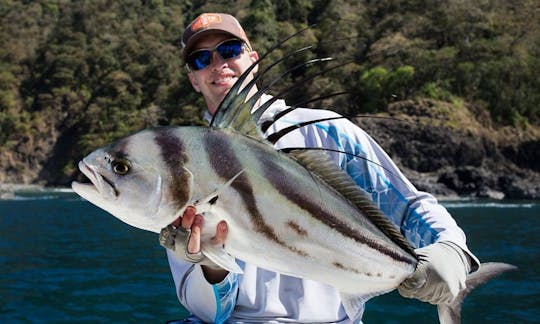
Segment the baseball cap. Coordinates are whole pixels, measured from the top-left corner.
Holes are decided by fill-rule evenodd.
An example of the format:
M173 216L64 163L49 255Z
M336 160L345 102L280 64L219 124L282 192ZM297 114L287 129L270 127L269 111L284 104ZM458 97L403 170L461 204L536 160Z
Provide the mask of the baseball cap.
M194 46L199 39L205 35L216 33L225 33L242 40L251 48L251 45L244 30L236 18L231 15L222 13L203 13L190 23L183 33L182 40L182 45L183 49L182 54L184 61L191 52Z

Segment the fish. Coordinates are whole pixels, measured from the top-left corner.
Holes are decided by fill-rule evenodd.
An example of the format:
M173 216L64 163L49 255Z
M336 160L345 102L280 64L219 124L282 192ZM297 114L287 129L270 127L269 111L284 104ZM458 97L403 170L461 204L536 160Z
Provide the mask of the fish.
M361 304L371 298L394 290L413 273L418 263L414 250L399 231L356 183L330 159L328 153L303 148L275 149L271 144L295 129L281 129L271 142L265 134L281 118L294 109L280 113L271 120L261 121L272 100L252 111L266 87L250 97L249 93L258 78L246 82L249 69L240 78L220 105L209 126L169 126L146 129L118 140L89 154L79 162L79 169L91 182L72 182L72 188L80 196L131 226L157 233L179 219L188 206L195 206L204 219L201 237L203 255L229 272L243 273L235 260L241 260L269 270L296 277L310 279L333 286L339 291L347 314L353 319ZM504 272L515 269L513 265L502 263L487 263L467 279L467 287L451 305L438 305L440 323L459 323L461 303L471 289ZM222 221L227 221L229 231L225 244L217 246L211 243L217 224ZM302 123L301 127L339 117L331 117ZM325 57L305 64L329 61ZM250 68L254 68L272 49Z

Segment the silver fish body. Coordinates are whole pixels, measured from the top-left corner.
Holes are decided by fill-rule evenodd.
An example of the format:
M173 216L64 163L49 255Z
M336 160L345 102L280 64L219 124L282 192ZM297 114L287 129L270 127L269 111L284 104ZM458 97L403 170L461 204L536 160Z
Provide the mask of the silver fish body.
M332 188L288 156L273 149L270 145L227 130L196 127L179 127L175 128L159 128L138 133L91 154L81 162L81 170L96 180L97 186L73 184L74 191L130 225L156 233L180 216L186 207L213 196L212 202L197 206L198 211L204 213L203 246L208 245L218 222L224 220L228 223L229 233L225 248L227 253L239 259L280 273L317 280L334 286L342 292L351 294L384 292L393 289L415 270L416 259L393 242L355 207ZM130 170L125 174L114 173L123 162ZM228 187L227 182L236 176ZM97 190L103 194L99 199Z

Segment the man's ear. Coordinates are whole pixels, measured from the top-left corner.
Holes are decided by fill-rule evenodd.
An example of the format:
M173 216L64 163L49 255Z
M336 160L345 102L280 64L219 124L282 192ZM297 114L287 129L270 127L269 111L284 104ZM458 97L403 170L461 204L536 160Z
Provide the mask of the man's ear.
M192 86L195 90L196 92L200 92L200 88L196 79L192 72L188 72L188 77L190 81Z
M249 52L250 59L254 64L259 58L258 53L255 51L251 51L252 52ZM260 66L256 65L252 71L253 75L254 74L258 72L258 67Z

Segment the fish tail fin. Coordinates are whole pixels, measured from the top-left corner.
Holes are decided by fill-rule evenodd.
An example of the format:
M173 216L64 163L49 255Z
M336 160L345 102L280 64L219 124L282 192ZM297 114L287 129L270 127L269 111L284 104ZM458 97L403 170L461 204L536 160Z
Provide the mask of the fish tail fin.
M461 311L462 303L465 298L472 290L499 275L505 272L518 269L517 267L510 264L502 263L490 262L488 263L482 263L477 271L468 275L466 282L466 288L460 292L456 298L449 304L439 304L438 307L439 322L442 324L457 324L461 323Z

